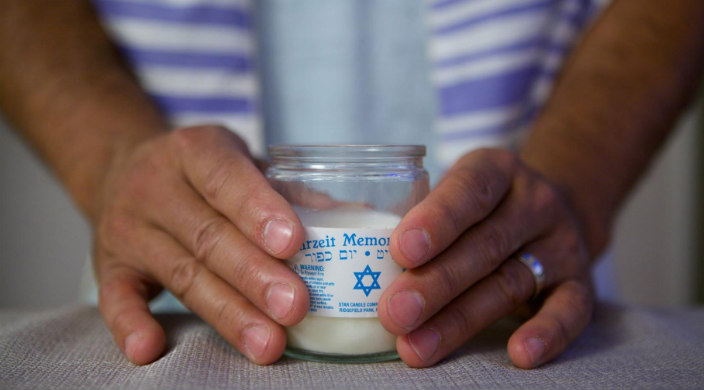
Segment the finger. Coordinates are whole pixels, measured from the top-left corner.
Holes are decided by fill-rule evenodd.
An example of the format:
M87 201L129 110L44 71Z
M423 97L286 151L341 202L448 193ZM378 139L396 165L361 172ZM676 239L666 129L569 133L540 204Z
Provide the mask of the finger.
M536 286L534 276L527 266L513 257L447 305L438 313L409 334L401 336L397 339L397 348L402 359L411 366L422 367L432 365L453 351L479 332L498 320L514 312L534 294ZM570 275L579 267L574 264L584 264L582 251L572 251L570 245L563 246L562 236L555 234L522 247L520 253L532 253L540 260L544 268L545 288L549 288Z
M450 247L431 261L420 267L403 272L387 289L382 296L379 303L379 317L386 329L395 334L404 334L418 326L439 311L448 303L481 279L492 272L521 247L550 231L557 213L545 210L549 203L543 202L540 208L533 204L532 194L541 192L533 189L535 185L531 183L522 184L526 178L519 178L517 188L511 191L505 200L489 217L467 231Z
M165 334L163 329L151 314L147 303L149 298L148 289L145 281L134 271L128 268L113 268L104 270L100 278L101 282L99 289L99 309L114 338L115 342L127 358L134 364L141 365L153 362L162 354L165 347Z
M504 197L510 188L514 174L519 162L510 152L493 150L481 150L469 154L459 161L431 193L422 201L408 212L392 234L390 246L391 254L395 261L407 268L417 267L441 252L468 228L486 217Z
M589 323L593 310L593 295L587 283L571 280L558 285L548 296L538 313L514 332L508 342L508 354L513 363L519 368L532 368L537 367L559 356L571 342L575 340L583 331Z
M298 323L308 312L308 293L305 284L290 268L280 261L273 258L252 243L225 218L214 210L187 186L174 186L170 191L171 195L162 201L162 207L146 210L151 220L171 234L190 252L211 271L235 288L259 309L281 324L288 326Z
M234 224L250 240L272 255L281 258L288 258L296 253L303 239L303 231L299 220L294 211L282 196L272 189L251 158L244 144L230 132L222 128L210 127L198 127L177 131L174 136L178 146L174 152L182 170L190 183L205 200Z
M490 324L510 313L531 296L534 283L532 276L525 266L514 260L505 263L494 273L484 279L471 289L446 306L443 310L409 334L397 337L397 350L402 360L412 367L426 367L434 364L446 356Z
M242 295L200 263L166 233L159 231L153 231L149 240L150 246L144 250L149 260L148 266L149 272L186 305L191 310L215 328L221 336L256 364L268 364L277 360L282 354L286 344L286 337L282 328L255 307Z

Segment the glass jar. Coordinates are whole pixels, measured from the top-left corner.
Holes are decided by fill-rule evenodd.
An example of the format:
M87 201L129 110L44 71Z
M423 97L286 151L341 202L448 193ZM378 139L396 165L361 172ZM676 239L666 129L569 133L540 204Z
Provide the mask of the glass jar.
M377 303L383 291L404 270L394 262L389 253L389 237L403 215L427 195L429 188L428 174L423 167L424 145L312 145L290 146L269 146L272 164L267 171L267 177L272 186L292 204L305 228L305 239L299 252L287 263L306 283L310 296L309 314L297 325L287 328L288 345L285 354L290 357L329 362L373 362L398 358L395 346L395 337L383 328L377 317Z

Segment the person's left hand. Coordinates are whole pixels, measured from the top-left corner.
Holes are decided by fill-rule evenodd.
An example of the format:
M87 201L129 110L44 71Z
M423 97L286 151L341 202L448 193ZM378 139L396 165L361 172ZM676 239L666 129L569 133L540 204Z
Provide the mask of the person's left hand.
M536 367L558 356L583 330L590 320L593 307L593 290L589 273L590 262L581 225L567 200L555 186L525 164L513 153L502 150L483 149L466 155L454 165L435 189L403 218L391 237L391 254L395 261L408 270L389 286L380 299L378 313L381 322L387 330L398 335L397 350L402 360L413 368L430 366L447 356L492 323L514 312L533 297L536 282L530 270L516 259L523 254L532 254L543 264L545 276L542 306L533 317L515 331L508 343L508 354L515 365L522 368Z

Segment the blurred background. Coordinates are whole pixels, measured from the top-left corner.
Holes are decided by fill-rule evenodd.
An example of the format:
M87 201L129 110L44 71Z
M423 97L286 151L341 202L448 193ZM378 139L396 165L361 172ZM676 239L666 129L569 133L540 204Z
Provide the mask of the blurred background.
M654 307L680 307L704 302L704 253L702 246L704 239L702 198L704 187L704 122L701 102L683 116L677 130L627 203L619 218L610 257L601 265L600 273L610 275L611 287L602 289L609 299L630 304ZM82 270L90 250L90 231L88 225L50 173L0 118L0 308L48 308L77 303Z

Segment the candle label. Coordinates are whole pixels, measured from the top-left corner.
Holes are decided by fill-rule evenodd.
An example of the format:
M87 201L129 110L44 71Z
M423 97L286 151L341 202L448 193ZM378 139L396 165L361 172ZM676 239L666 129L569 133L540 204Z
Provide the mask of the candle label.
M288 261L289 265L304 281L308 288L310 299L310 314L319 316L332 317L363 318L377 317L377 303L383 291L403 270L391 257L389 251L389 239L393 229L337 228L305 227L305 239L298 253Z

